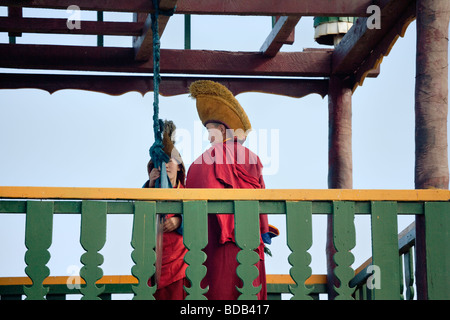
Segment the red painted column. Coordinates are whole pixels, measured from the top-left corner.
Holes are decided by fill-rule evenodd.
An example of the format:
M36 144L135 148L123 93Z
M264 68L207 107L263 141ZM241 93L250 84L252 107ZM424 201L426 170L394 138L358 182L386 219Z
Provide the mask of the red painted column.
M353 189L352 166L352 90L350 85L342 78L335 76L331 76L329 82L328 100L329 118L329 136L328 187L331 189ZM328 287L329 299L334 299L335 295L333 286L339 286L334 276L334 272L335 264L333 258L335 251L333 240L333 216L329 214L327 222L327 242L326 247L327 265Z
M449 176L447 136L448 96L448 31L450 15L450 0L417 0L417 42L416 65L415 104L415 142L416 146L415 161L415 189L435 188L448 189L449 185ZM427 290L424 217L417 215L416 220L416 276L419 299L427 299Z

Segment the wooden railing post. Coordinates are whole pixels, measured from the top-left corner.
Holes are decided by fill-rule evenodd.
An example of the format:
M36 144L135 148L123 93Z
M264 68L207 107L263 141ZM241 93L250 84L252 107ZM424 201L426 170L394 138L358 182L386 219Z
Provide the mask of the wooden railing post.
M50 275L50 270L46 265L50 258L50 254L48 250L51 245L52 241L53 211L54 206L53 202L32 201L28 201L27 206L26 217L25 244L28 249L25 255L25 261L27 265L25 269L26 273L32 281L32 287L24 286L24 292L29 300L43 300L48 292L48 288L43 286L43 281Z
M354 217L355 203L347 201L335 201L333 204L333 242L336 252L333 257L336 264L334 271L335 278L339 283L338 287L334 287L335 292L337 293L336 300L352 300L353 289L350 288L350 281L354 276L354 271L351 267L354 261L354 257L351 251L355 245L355 232Z
M97 252L103 248L106 241L106 229L107 203L98 201L82 201L81 224L80 242L82 246L86 251L81 257L81 261L84 266L80 269L80 276L85 280L86 284L81 286L80 290L83 295L82 300L100 300L99 296L104 290L104 285L97 287L96 282L103 277L103 271L100 267L104 260L103 255Z
M372 279L377 282L372 284L374 287L374 298L378 300L400 300L400 273L397 223L397 203L384 201L379 203L378 201L371 204L372 210L371 214L372 236L372 255L373 259L374 273Z
M134 249L131 256L135 264L132 268L132 274L138 279L139 283L133 286L132 288L135 295L133 299L138 300L153 300L156 289L156 284L152 286L148 285L149 280L155 273L155 269L156 255L155 251L156 241L155 229L156 217L156 202L144 202L140 201L135 203L134 210L133 231L131 244Z
M185 261L188 265L186 272L186 276L190 283L190 287L185 289L188 294L185 300L206 300L205 294L209 288L201 288L201 282L207 272L206 268L203 264L206 260L206 254L202 251L206 246L208 242L208 228L207 205L206 201L185 201L183 204L184 234L183 240L186 247L189 251L185 255Z
M310 295L314 287L306 287L305 282L311 275L312 270L310 266L311 260L311 256L307 251L312 245L312 202L286 202L286 215L287 237L287 244L291 251L288 260L291 266L290 274L297 286L290 286L289 289L293 295L292 300L310 300L314 299Z
M237 246L242 250L238 252L236 259L240 263L236 271L243 284L242 288L236 288L241 294L238 299L241 300L258 300L257 295L263 286L253 287L253 281L259 276L259 271L255 264L260 260L259 255L255 251L258 247L260 243L259 209L259 205L258 201L234 201L235 213L235 236Z
M450 246L450 236L449 232L450 228L450 203L446 202L429 202L425 204L425 234L427 270L426 274L427 278L427 296L429 300L450 300Z

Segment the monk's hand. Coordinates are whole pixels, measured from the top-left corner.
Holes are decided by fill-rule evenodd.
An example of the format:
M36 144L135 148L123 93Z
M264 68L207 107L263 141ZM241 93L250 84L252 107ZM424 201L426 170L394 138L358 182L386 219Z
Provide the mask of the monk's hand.
M150 173L149 176L149 186L150 188L154 188L155 186L155 182L160 176L160 170L156 168L153 168Z
M167 218L166 218L163 225L163 232L170 232L176 230L181 224L181 218L176 216L173 217Z

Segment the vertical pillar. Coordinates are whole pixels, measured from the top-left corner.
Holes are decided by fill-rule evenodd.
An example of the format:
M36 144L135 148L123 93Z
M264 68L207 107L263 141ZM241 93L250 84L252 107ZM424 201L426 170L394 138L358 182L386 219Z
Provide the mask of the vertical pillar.
M415 100L415 187L417 189L435 188L448 189L449 185L448 150L447 143L448 88L448 30L450 14L450 0L417 0L417 38ZM418 299L427 299L425 240L425 230L424 217L417 215L416 220L416 264Z
M328 187L331 188L351 189L353 187L352 178L352 110L351 106L352 92L351 86L344 80L336 76L331 76L329 82L328 102L329 116L329 158Z
M328 102L329 114L329 146L328 177L328 187L331 189L351 189L353 186L352 171L352 112L351 108L352 90L350 85L343 79L337 76L331 76L329 82ZM333 215L329 215L327 223L327 241L326 248L327 262L328 288L329 298L334 299L335 295L334 286L338 286L334 273L335 264L333 257L336 251L333 242Z

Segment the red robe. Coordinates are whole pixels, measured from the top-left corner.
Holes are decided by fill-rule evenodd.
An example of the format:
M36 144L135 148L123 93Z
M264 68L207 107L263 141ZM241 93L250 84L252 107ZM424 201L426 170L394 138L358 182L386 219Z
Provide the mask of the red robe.
M262 172L262 165L258 156L236 141L228 141L221 144L216 144L202 154L190 167L187 175L186 188L249 188L260 189L265 188ZM202 282L202 287L210 286L206 297L210 300L236 300L240 295L235 286L242 287L242 282L236 273L237 263L236 256L240 249L235 243L234 226L234 216L226 214L208 215L208 244L204 250L207 255L205 265L208 271ZM256 265L259 271L259 275L252 284L256 286L263 285L257 297L261 300L267 298L266 280L264 260L264 245L262 239L256 251L260 255L260 260ZM260 234L268 232L268 220L266 215L260 215Z

